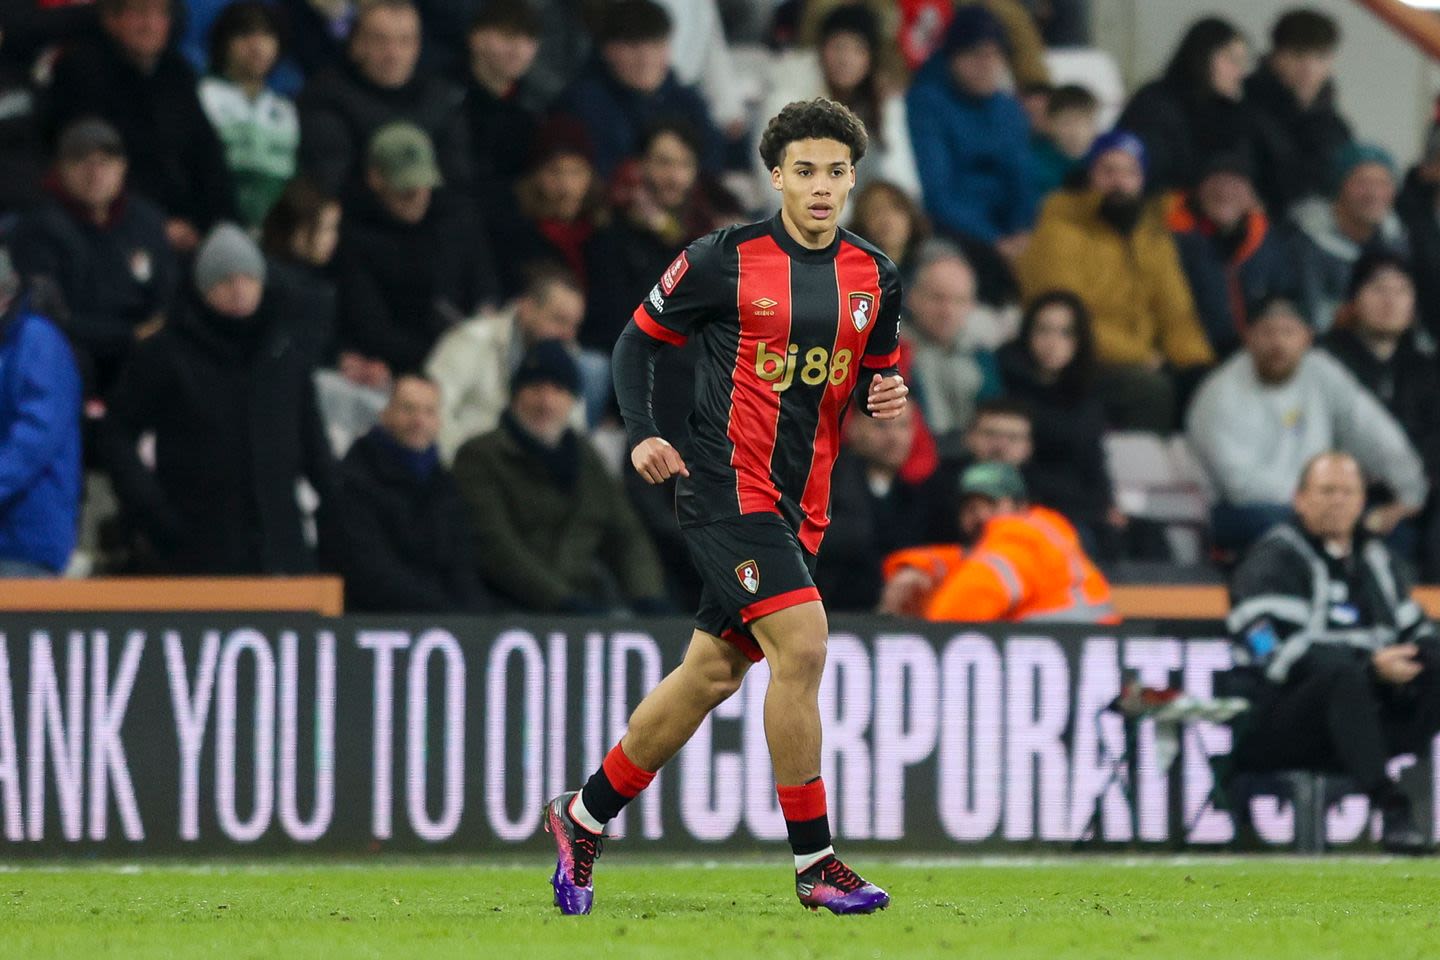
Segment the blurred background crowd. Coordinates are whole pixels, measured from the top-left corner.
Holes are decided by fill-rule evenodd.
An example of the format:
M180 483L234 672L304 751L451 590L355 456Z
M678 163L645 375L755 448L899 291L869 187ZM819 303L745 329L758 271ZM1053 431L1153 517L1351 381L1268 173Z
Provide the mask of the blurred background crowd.
M1346 38L1324 10L1286 10L1261 37L1209 15L1179 31L1164 71L1127 94L1106 57L1062 56L1090 44L1087 0L95 0L2 0L0 26L0 575L343 573L351 610L661 612L691 608L699 591L664 488L647 488L629 469L610 384L609 348L667 265L694 238L777 206L754 147L766 120L790 101L828 95L864 118L872 138L844 222L900 265L905 285L901 364L917 402L900 421L849 417L818 581L831 610L873 610L882 601L885 556L916 545L964 543L959 480L974 463L1000 461L1023 476L1023 499L1063 517L1112 580L1212 580L1270 525L1286 516L1303 463L1325 449L1353 453L1371 486L1363 523L1432 582L1440 579L1440 513L1431 490L1440 464L1440 126L1417 157L1394 158L1337 108L1335 58ZM683 452L693 357L681 350L661 364L655 406L666 435Z

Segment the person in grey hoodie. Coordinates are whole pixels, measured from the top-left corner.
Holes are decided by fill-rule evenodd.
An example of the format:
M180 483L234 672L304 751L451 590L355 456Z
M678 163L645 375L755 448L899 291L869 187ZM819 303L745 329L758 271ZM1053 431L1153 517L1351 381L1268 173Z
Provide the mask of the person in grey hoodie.
M1217 547L1242 550L1274 524L1288 519L1296 481L1309 458L1329 449L1352 454L1371 480L1388 488L1392 500L1370 508L1362 521L1370 533L1388 537L1401 522L1417 514L1429 492L1422 461L1389 411L1338 361L1324 351L1313 349L1313 333L1295 304L1281 297L1271 297L1253 312L1244 352L1238 352L1207 377L1196 394L1187 419L1187 437L1217 488L1218 500L1212 511L1212 531Z
M1332 198L1314 198L1296 205L1292 215L1302 234L1298 252L1302 304L1313 328L1323 333L1333 325L1336 310L1346 301L1352 267L1365 252L1382 251L1408 257L1409 247L1407 233L1395 209L1397 190L1397 169L1389 153L1377 145L1356 142L1343 146L1333 158Z

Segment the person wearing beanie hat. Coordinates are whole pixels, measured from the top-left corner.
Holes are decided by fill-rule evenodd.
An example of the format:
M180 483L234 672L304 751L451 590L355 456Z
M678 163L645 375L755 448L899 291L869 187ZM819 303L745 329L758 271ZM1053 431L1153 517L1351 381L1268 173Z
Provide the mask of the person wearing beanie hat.
M1086 181L1080 188L1056 191L1045 202L1033 240L1017 265L1021 291L1026 302L1054 290L1070 290L1080 297L1091 314L1098 368L1095 386L1111 426L1121 429L1168 432L1174 428L1176 400L1183 387L1214 361L1214 352L1201 323L1174 239L1166 225L1162 200L1145 196L1147 148L1135 135L1118 128L1097 139L1090 151Z
M1434 342L1416 327L1416 289L1410 266L1405 259L1387 251L1373 251L1362 256L1353 269L1345 304L1335 325L1322 339L1320 344L1377 397L1399 424L1425 463L1428 477L1440 478L1440 379L1435 376L1437 357ZM1440 543L1423 543L1422 559L1427 573L1440 570Z
M1215 484L1218 496L1210 518L1216 545L1225 550L1243 550L1270 527L1288 517L1296 481L1309 459L1330 449L1353 454L1368 475L1394 492L1395 505L1374 517L1377 531L1388 534L1400 520L1417 512L1427 499L1428 487L1424 466L1401 426L1374 395L1362 385L1328 351L1313 348L1314 333L1294 299L1272 294L1251 310L1244 348L1211 372L1197 390L1188 412L1186 430L1191 446Z
M1030 123L1019 100L1006 90L1005 31L984 6L972 5L958 8L939 47L917 74L905 98L914 155L921 179L927 212L943 229L996 248L1007 260L1017 259L1028 241L1039 198L1029 162Z
M248 285L262 290L266 279L266 262L258 246L242 228L232 223L220 223L208 234L197 251L193 268L195 288L203 297L208 297L216 287L237 279L250 282ZM254 302L258 306L258 295Z
M1315 197L1298 205L1291 213L1302 234L1298 255L1302 293L1312 324L1322 332L1330 327L1341 304L1345 302L1352 268L1365 252L1385 250L1404 257L1410 255L1407 231L1395 207L1397 195L1396 171L1393 159L1386 150L1373 144L1351 143L1339 150L1331 160L1330 198Z
M907 108L902 91L891 89L882 72L879 18L870 8L858 2L835 7L821 22L816 47L798 49L783 55L774 66L767 96L757 116L775 116L789 103L824 96L847 105L862 120L870 137L864 163L857 167L857 191L870 183L887 181L917 201L921 199L921 184L911 143ZM757 155L755 173L762 196L770 191L770 172Z
M165 213L147 199L128 189L129 165L119 132L107 120L83 116L64 128L58 141L52 177L47 181L43 201L18 222L13 247L18 268L27 275L46 278L64 297L69 314L67 325L89 396L102 396L110 390L137 340L155 332L173 310L181 269L167 235Z
M1299 278L1295 266L1295 240L1285 225L1272 224L1259 202L1254 177L1254 165L1248 153L1237 151L1212 155L1203 164L1194 188L1176 198L1167 217L1209 341L1219 356L1225 357L1238 348L1249 318L1246 306L1270 292L1298 290Z
M652 123L665 117L682 118L701 133L703 169L717 174L723 166L724 140L702 95L693 87L683 84L674 73L670 40L671 20L667 10L653 0L627 0L606 5L597 34L597 51L559 99L567 113L582 121L594 146L594 161L602 177L609 178L620 164L635 154L643 131Z
M618 480L610 472L586 436L571 425L579 387L579 373L566 342L546 339L530 347L513 376L511 401L497 429L468 440L455 455L454 477L470 509L470 530L480 571L503 604L516 610L551 613L601 613L621 604L643 613L663 609L663 578L656 551ZM608 587L599 572L602 568L613 572L619 583Z

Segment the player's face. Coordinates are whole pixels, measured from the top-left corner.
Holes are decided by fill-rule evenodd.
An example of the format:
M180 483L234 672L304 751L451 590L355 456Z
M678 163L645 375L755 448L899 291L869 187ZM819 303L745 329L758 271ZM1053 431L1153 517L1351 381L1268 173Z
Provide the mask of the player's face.
M787 144L781 163L771 173L773 187L782 194L782 209L786 220L808 236L817 237L833 232L855 181L855 171L849 146L833 139L804 139Z

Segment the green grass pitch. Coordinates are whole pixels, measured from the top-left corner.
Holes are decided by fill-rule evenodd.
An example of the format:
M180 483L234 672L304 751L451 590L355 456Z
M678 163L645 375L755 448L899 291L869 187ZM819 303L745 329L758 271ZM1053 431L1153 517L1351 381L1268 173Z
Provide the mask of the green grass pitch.
M1415 960L1440 956L1440 860L1230 858L1200 857L1187 860L1090 858L919 863L858 857L857 866L892 892L894 905L881 915L843 918L811 914L794 901L783 862L712 866L611 856L600 864L595 915L561 919L551 906L547 864L503 865L450 861L108 866L13 866L0 868L0 957L18 960L187 957L299 960L318 957L507 959L512 958L754 958L1044 958L1050 960L1133 958Z

